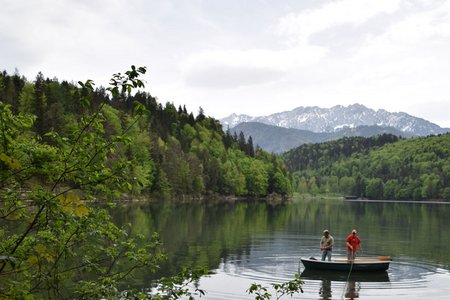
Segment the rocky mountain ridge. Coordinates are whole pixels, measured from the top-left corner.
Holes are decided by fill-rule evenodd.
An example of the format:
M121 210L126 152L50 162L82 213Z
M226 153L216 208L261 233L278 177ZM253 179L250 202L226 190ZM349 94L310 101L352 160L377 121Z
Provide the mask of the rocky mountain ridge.
M273 114L266 116L260 116L254 117L247 115L241 115L233 114L220 120L225 129L234 127L241 123L250 122L256 122L280 127L312 131L316 133L329 133L336 132L344 128L355 128L361 126L374 126L394 128L408 135L415 136L423 136L448 132L449 130L421 118L415 117L403 112L389 112L383 109L375 110L366 107L360 104L355 104L347 106L338 105L330 108L321 108L316 106L308 107L298 107L292 110Z
M354 104L346 107L339 105L330 108L308 107L299 107L289 111L271 114L272 115L254 117L246 115L233 114L220 120L225 130L229 129L237 134L243 132L246 137L252 136L254 144L269 152L281 153L306 143L318 143L338 139L345 136L361 136L368 137L380 134L392 134L397 136L408 137L433 135L450 132L450 128L443 128L426 120L412 116L403 112L391 112L381 109L376 111L359 104Z

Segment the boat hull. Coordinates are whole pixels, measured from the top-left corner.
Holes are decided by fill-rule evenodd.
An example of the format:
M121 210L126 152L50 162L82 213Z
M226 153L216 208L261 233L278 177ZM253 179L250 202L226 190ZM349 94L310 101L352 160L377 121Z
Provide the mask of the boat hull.
M357 258L353 261L350 261L345 258L337 258L331 261L324 261L318 260L314 258L301 258L302 263L306 269L319 270L345 271L348 272L351 270L353 272L365 272L382 271L386 271L389 267L390 261L391 261L389 257L360 257L362 258Z
M304 269L300 276L303 279L313 280L336 281L347 282L345 281L364 282L388 282L390 281L388 273L386 271L364 272L352 272L349 277L349 272L326 270L326 271L318 269Z

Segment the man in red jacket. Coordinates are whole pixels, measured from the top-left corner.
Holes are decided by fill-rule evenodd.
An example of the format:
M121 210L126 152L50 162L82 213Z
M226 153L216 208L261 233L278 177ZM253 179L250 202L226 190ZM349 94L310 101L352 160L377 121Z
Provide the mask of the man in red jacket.
M356 257L357 248L359 247L360 251L361 254L362 252L361 241L355 229L353 229L351 234L347 237L346 241L347 249L347 256L348 260L354 260Z

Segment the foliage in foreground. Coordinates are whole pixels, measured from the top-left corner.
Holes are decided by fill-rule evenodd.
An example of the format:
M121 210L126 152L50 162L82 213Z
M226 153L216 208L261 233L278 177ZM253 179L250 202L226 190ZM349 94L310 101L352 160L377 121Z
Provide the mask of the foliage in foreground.
M80 104L83 112L69 136L63 136L53 131L47 132L43 138L30 130L36 120L34 115L23 113L14 114L10 105L0 103L0 298L28 299L45 298L111 299L120 296L121 282L135 270L144 267L155 271L165 256L161 249L157 234L144 241L141 236L130 236L127 226L120 228L114 225L102 199L126 188L130 184L123 175L130 163L119 155L129 142L127 130L113 135L105 135L105 102L101 103L93 111L88 97L93 91L93 82L80 83L84 96ZM113 75L108 91L114 98L120 98L135 88L144 87L143 82L138 78L146 69L133 67L129 72ZM144 109L137 104L135 118L130 124L137 122Z
M139 186L141 190L152 185L173 189L177 186L182 189L184 182L165 175L164 170L182 170L191 159L193 166L200 164L194 155L172 152L180 147L176 138L159 139L159 165L147 157L143 147L135 147L145 136L139 134L139 123L148 116L147 107L137 100L132 114L123 116L124 122L114 123L119 117L109 104L109 97L99 97L92 81L80 82L75 94L80 95L79 102L72 104L78 111L76 115L67 116L58 113L59 107L55 101L51 117L54 127L46 125L43 110L49 100L42 90L46 84L40 78L36 82L33 89L26 83L20 96L20 109L0 101L0 298L29 299L132 299L177 299L204 295L205 290L190 288L207 271L203 270L184 270L177 276L160 279L150 291L138 291L122 285L140 267L156 272L165 257L157 233L151 236L131 235L129 226L119 227L113 223L107 207L112 204L105 200L126 190L133 191ZM195 155L202 154L204 163L216 162L210 167L225 167L231 172L218 174L217 180L225 176L229 183L215 181L207 183L216 191L221 192L227 186L229 193L264 194L269 190L289 192L290 184L283 165L278 158L262 152L253 155L259 156L258 160L252 159L236 148L209 148L226 136L212 139L213 134L200 125L194 130L185 124L181 137L193 134L190 149ZM105 93L109 93L115 103L129 105L130 95L133 89L145 87L139 77L146 69L132 67L129 72L114 74ZM198 193L205 190L200 172L197 183ZM241 169L237 169L233 162L237 157ZM152 175L156 164L160 177ZM219 150L219 156L209 156ZM189 167L184 175L190 177ZM235 183L243 190L237 192ZM245 176L239 172L249 172Z
M293 296L294 294L303 293L303 289L302 288L303 282L300 278L300 274L295 274L293 280L287 282L281 283L272 283L271 286L275 293L275 299L279 299L286 295ZM246 291L250 294L255 294L255 299L257 300L272 299L272 294L269 293L269 288L255 283Z

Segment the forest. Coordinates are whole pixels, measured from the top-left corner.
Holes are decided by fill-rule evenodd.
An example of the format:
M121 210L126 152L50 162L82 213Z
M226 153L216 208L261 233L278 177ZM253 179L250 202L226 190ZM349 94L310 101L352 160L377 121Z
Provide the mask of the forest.
M294 174L295 190L301 193L308 193L313 194L326 193L355 196L370 199L423 200L450 200L450 134L403 139L392 135L385 134L368 138L358 137L348 137L329 142L317 144L306 144L285 153L284 158L289 169Z
M65 81L59 82L57 78L49 79L41 73L31 82L17 74L9 75L4 71L0 76L0 98L2 102L2 109L9 109L14 114L35 115L34 122L28 133L37 136L50 147L54 146L50 137L53 132L64 138L69 138L80 121L81 113L92 112L102 103L102 135L108 140L111 136L127 132L128 143L118 146L113 160L130 162L124 171L126 176L132 179L125 187L129 195L151 195L157 197L200 197L206 195L222 195L259 197L271 194L288 195L292 194L291 179L283 160L254 146L251 137L245 138L243 134L238 135L223 131L221 124L213 118L206 116L201 107L195 117L192 112L188 112L185 106L176 108L172 103L161 104L147 92L140 92L112 97L104 87L95 88L90 93L87 88ZM137 121L133 121L133 109L137 102L146 110ZM88 107L83 106L83 101L88 102Z
M184 268L177 274L157 281L151 293L123 285L126 279L140 269L155 273L167 258L157 232L146 235L131 232L130 223L119 227L114 223L109 209L117 205L117 201L141 196L176 201L215 195L257 197L273 194L288 195L292 193L290 174L281 158L254 148L251 138L224 133L221 126L215 119L207 117L201 109L196 117L184 107L175 108L171 103L161 104L148 93L139 90L146 86L142 77L147 68L133 66L126 72L113 74L107 87L96 88L93 81L73 83L46 78L40 72L32 83L18 74L10 75L3 71L0 76L0 299L177 299L182 296L203 295L203 291L186 289L187 285L207 273L204 268Z

